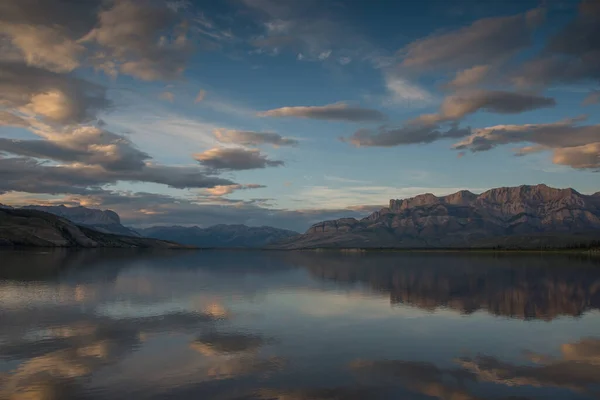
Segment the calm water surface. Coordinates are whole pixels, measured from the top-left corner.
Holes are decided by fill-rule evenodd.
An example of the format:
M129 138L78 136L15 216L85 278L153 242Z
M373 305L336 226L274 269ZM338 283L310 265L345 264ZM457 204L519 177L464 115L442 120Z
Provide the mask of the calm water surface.
M488 399L599 399L600 389L600 261L553 256L508 256L445 254L392 254L345 255L337 253L235 252L184 252L154 253L115 251L0 252L0 399L269 399L292 400L399 399L483 400Z

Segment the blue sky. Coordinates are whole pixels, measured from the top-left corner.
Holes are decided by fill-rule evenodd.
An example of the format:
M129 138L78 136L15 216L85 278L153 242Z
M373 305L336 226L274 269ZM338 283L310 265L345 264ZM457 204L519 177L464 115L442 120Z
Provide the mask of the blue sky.
M59 0L41 2L32 0L1 5L0 32L3 36L0 84L3 93L0 135L0 175L10 177L0 184L0 202L9 204L42 203L77 205L115 209L131 225L241 223L268 224L302 230L320 219L362 215L387 204L388 200L430 192L440 195L466 188L477 193L493 187L540 183L592 193L600 190L600 129L598 84L600 7L598 1L424 1L420 2L227 0L219 1L171 1L95 0L80 4Z

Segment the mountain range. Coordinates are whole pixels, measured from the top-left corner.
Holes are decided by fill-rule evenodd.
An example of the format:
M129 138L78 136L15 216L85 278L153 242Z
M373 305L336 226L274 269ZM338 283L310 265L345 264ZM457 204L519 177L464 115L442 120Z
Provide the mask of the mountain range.
M600 192L590 195L584 195L573 189L555 189L542 184L533 186L505 187L492 189L478 195L467 191L461 191L447 196L439 197L429 193L402 200L391 199L388 206L362 219L346 218L321 222L313 225L304 234L272 246L281 249L326 248L470 248L485 247L536 248L545 246L560 247L589 243L600 239Z
M12 229L20 235L30 231L19 229L16 223L31 224L27 217L36 218L42 214L49 213L59 217L57 221L69 222L88 236L96 234L115 234L122 237L139 238L145 237L203 248L259 248L282 249L347 248L553 248L596 245L600 242L600 192L590 195L582 194L573 189L557 189L542 184L534 186L504 187L489 190L480 194L463 191L439 197L429 193L406 199L391 199L388 206L362 219L345 218L320 222L310 227L304 234L268 226L250 227L243 225L217 225L206 228L177 226L157 226L135 230L122 225L119 215L113 211L91 209L84 207L48 206L28 206L18 209L0 205L0 211L6 215L21 210L20 219L0 219L0 232L4 232L4 242L19 242L38 243L37 238L9 237L7 233Z
M138 230L143 236L153 238L172 241L183 244L206 248L258 248L301 235L297 232L265 226L257 227L249 227L245 225L221 225L212 226L207 228L175 226L158 226Z
M128 248L159 248L167 249L187 247L176 243L153 239L104 233L84 226L79 226L66 219L47 212L30 209L23 209L1 208L0 213L0 246L64 247L94 248L99 247Z
M66 239L58 232L52 230L58 226L53 220L50 224L53 228L37 226L40 222L37 217L46 213L59 217L56 221L68 220L76 230L85 230L88 236L94 232L115 235L121 237L158 239L157 242L164 241L202 248L259 248L298 235L298 232L265 226L259 227L249 227L245 225L217 225L206 228L175 226L158 226L136 230L122 225L119 215L115 211L92 209L81 206L69 207L63 205L55 206L44 206L32 205L16 208L0 204L0 211L22 211L18 220L24 229L17 230L14 221L7 218L8 212L0 220L0 244L41 245L45 244L63 246L90 247L85 240L76 240ZM25 228L31 224L42 229L34 230ZM27 216L31 216L31 220L27 220ZM39 237L50 238L50 240L43 239ZM26 212L41 212L31 214ZM12 229L14 235L9 234ZM44 220L50 221L51 217Z
M53 206L29 205L22 207L22 209L35 210L47 212L67 219L81 226L85 226L104 233L109 233L128 236L141 237L139 233L132 229L122 225L119 215L115 212L111 210L104 210L92 209L81 206L69 207L63 205Z

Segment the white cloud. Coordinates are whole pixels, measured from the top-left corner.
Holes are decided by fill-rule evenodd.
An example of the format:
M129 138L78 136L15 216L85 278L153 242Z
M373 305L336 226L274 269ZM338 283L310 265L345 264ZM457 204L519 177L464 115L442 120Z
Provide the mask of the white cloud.
M401 105L409 107L421 107L431 104L434 100L434 96L427 90L417 85L410 82L406 79L400 77L386 76L385 83L388 95L383 102L392 105Z
M195 99L195 103L197 103L201 102L205 99L206 95L206 91L203 89L201 89L198 93Z

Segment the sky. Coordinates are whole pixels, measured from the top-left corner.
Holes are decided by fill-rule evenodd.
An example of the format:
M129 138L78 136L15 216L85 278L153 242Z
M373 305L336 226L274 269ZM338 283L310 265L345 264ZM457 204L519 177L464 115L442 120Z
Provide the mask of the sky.
M600 191L600 0L397 1L291 0L12 0L0 2L0 203L16 206L25 204L76 205L117 211L127 226L243 224L272 226L303 231L318 221L343 217L360 217L387 205L389 200L429 193L444 195L465 189L479 193L494 187L544 183L557 188L572 187L585 194Z

